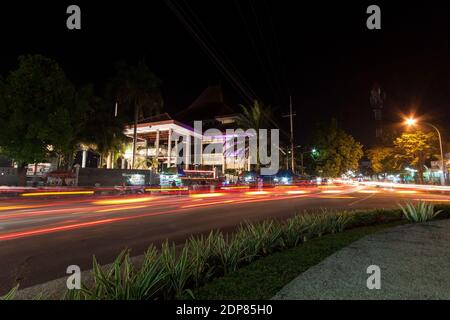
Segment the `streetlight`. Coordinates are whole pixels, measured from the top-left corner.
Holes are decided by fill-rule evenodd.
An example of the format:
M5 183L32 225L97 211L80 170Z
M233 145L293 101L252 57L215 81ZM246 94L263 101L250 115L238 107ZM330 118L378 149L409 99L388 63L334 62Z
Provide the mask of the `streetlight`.
M443 147L442 143L441 134L438 128L432 124L425 122L420 122L424 125L426 125L432 128L436 131L438 135L440 148L441 162L442 171L441 182L442 185L445 185L446 177L446 172L445 161L443 151ZM414 117L410 117L405 120L405 124L410 127L415 125L416 123L417 125L418 120L413 118Z

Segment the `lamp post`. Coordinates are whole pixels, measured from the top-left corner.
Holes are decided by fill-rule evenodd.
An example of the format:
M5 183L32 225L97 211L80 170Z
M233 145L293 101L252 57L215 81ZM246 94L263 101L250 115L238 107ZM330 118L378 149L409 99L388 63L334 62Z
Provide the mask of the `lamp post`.
M431 124L427 122L420 122L424 125L428 126L432 128L437 132L439 140L440 151L441 161L442 174L441 177L441 184L445 186L446 178L446 172L445 161L444 157L442 141L441 134L438 128L432 124ZM413 126L419 121L416 121L418 120L411 117L407 119L406 119L405 123L409 126Z

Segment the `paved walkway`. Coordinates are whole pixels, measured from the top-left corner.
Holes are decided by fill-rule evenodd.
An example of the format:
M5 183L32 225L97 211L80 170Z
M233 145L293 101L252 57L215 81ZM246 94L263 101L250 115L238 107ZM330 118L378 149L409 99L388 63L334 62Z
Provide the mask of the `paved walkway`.
M317 265L309 269L283 288L273 299L423 299L450 299L450 219L420 224L409 224L382 231L373 235L368 236L337 252ZM369 265L378 265L381 271L381 289L367 289L367 280L371 274L366 273Z

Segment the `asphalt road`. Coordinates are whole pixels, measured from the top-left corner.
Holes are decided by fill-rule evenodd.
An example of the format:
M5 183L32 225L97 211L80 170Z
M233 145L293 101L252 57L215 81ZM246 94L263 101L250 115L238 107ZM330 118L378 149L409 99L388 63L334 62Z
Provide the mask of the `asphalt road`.
M439 202L450 202L450 196L413 191L388 190L348 186L330 186L322 188L278 188L261 191L238 190L199 194L162 196L154 195L107 197L46 198L40 199L36 197L13 200L0 200L0 294L4 293L17 283L23 288L65 276L67 265L79 265L83 270L91 268L93 254L103 264L111 262L120 251L129 247L134 255L141 255L150 244L160 245L166 238L179 244L193 234L207 233L213 229L230 231L244 221L256 221L268 218L286 218L304 210L313 211L321 208L354 210L359 209L396 207L399 202L423 199Z

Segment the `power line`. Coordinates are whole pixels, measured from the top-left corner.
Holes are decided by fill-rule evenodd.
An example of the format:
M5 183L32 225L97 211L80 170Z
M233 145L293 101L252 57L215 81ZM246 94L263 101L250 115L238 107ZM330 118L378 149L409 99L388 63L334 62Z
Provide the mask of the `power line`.
M241 20L242 21L248 38L252 48L258 61L261 66L262 71L264 75L265 80L267 84L272 91L274 95L275 98L276 95L276 90L271 80L270 73L264 61L256 44L256 42L251 31L250 30L249 25L246 18L245 17L241 7L239 3L239 0L235 0L236 7Z
M165 0L166 3L180 21L190 33L199 44L204 51L223 74L229 80L231 85L236 89L239 94L241 94L246 101L251 102L256 99L256 96L252 95L245 87L241 82L229 69L230 69L221 59L215 51L202 37L200 33L196 30L194 24L189 19L181 6L177 6L170 0Z
M242 75L232 62L227 56L223 50L222 51L220 47L216 46L215 50L218 51L221 56L218 55L219 58L222 58L226 64L230 67L231 71L235 73L236 77L244 84L251 95L257 98L257 94L255 93ZM187 1L184 1L185 5L187 9L198 25L198 29L204 33L207 42L208 38L213 44L215 41L211 34L201 21L198 16L195 12L189 5Z

